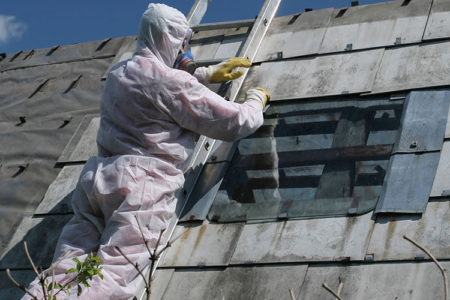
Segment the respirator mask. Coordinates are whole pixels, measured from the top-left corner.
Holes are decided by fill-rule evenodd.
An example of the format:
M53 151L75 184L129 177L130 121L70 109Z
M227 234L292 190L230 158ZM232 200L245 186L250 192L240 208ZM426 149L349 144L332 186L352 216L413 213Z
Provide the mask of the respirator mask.
M182 46L180 50L176 60L174 64L174 68L178 69L183 70L191 74L193 74L195 71L197 67L194 61L194 58L190 49L190 47L189 43L192 37L193 33L192 29L189 29L182 44Z

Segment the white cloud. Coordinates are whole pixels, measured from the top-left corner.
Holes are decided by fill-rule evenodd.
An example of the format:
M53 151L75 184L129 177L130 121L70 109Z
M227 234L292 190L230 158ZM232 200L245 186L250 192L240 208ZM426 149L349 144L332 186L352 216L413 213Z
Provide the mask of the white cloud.
M7 43L10 39L15 38L20 38L26 30L27 27L26 24L16 21L16 17L15 16L11 16L3 15L0 14L0 43Z

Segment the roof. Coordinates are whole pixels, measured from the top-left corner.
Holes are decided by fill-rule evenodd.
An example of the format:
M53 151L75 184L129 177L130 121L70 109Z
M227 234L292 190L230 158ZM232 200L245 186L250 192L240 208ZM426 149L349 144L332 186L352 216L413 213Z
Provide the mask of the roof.
M300 299L333 299L320 285L325 282L337 291L339 276L345 281L341 296L346 299L440 299L444 293L439 269L421 251L403 239L405 234L425 245L448 270L450 254L450 210L448 177L450 144L449 106L450 96L450 0L401 0L370 5L312 11L274 18L254 56L254 64L246 76L237 100L249 86L263 86L272 93L272 103L265 113L265 123L260 131L236 144L199 139L196 156L204 156L204 161L196 161L202 170L197 180L186 175L186 200L180 196L178 212L179 221L172 236L181 236L165 254L158 268L152 294L153 299L290 299L289 288ZM27 240L37 264L49 266L60 230L71 217L70 197L85 161L96 153L95 138L99 123L98 108L105 73L114 63L131 56L135 46L134 36L10 54L0 63L1 133L5 147L0 150L2 184L2 227L12 229L1 233L3 246L0 268L11 268L16 277L26 283L35 278L23 252L21 242ZM257 20L196 26L192 49L195 57L203 64L242 54L249 39L254 39ZM22 293L5 279L0 281L0 298L15 298ZM214 84L211 89L230 98L235 97L229 86ZM280 192L280 201L268 201L275 189ZM233 171L242 172L238 178Z

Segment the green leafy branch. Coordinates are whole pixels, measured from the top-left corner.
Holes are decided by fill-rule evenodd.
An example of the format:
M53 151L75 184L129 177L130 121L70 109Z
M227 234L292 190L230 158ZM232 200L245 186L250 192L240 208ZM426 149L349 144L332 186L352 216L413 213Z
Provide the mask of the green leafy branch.
M69 295L73 286L77 286L77 295L80 296L83 290L83 285L86 289L90 287L88 280L93 280L94 276L99 276L102 280L104 275L100 272L104 269L100 266L102 261L98 256L94 256L92 252L88 256L84 262L82 262L76 257L72 259L76 264L75 268L71 268L64 273L68 274L75 273L77 274L69 281L63 285L54 281L54 272L57 265L71 253L69 250L65 255L52 265L48 271L43 271L41 266L39 273L28 251L27 243L24 241L24 247L26 255L39 281L38 284L42 287L43 300L56 300L56 296L62 291ZM5 271L12 283L29 295L35 300L39 298L35 295L22 284L16 281L12 276L9 268ZM51 280L49 280L50 275L51 273Z

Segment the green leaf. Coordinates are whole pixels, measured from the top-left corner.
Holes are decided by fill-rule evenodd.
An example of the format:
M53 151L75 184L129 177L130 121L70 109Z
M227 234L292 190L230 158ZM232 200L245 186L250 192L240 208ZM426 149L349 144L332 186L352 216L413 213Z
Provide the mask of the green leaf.
M72 268L68 270L64 273L66 274L78 272L77 271L75 268Z
M71 259L78 264L78 263L81 264L81 262L76 256L75 258Z
M82 292L82 288L81 285L78 285L78 291L77 295L80 296Z
M98 274L101 279L103 280L104 277L103 274L100 273Z

